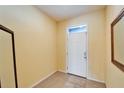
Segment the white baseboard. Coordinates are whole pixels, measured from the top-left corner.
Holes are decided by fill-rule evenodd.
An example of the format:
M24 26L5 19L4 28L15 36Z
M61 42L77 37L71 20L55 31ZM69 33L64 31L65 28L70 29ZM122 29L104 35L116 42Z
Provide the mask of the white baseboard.
M87 77L87 79L99 82L104 83L106 82L104 81L99 80L89 77Z
M55 71L51 73L46 76L37 82L35 83L30 87L28 88L33 88L34 87L41 82L49 77L56 72L58 71Z
M68 73L66 71L62 70L58 70L59 72Z

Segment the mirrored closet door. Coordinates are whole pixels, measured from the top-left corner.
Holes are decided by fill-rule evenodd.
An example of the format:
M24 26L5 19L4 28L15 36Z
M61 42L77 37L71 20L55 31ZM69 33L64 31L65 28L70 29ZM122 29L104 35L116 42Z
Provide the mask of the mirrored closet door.
M3 88L16 88L17 86L17 79L16 70L15 55L14 40L14 33L10 30L1 25L0 26L0 87Z

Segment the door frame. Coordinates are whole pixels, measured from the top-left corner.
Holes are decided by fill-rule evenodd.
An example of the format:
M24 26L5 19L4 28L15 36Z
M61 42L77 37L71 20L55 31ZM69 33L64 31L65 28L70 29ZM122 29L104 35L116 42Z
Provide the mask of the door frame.
M15 47L15 45L14 32L13 31L0 24L0 28L2 32L3 31L7 33L11 34L12 38L12 45L13 59L13 65L14 69L15 81L15 87L18 88L18 85L17 74L16 61Z
M87 47L87 56L86 69L86 77L83 78L87 78L88 76L88 25L84 24L86 25L79 25L69 26L66 31L66 68L65 69L67 74L68 72L68 67L69 63L68 58L68 50L69 44L68 46L69 42L69 29L72 28L79 27L86 26L87 32L86 30L87 36L87 45L86 43Z

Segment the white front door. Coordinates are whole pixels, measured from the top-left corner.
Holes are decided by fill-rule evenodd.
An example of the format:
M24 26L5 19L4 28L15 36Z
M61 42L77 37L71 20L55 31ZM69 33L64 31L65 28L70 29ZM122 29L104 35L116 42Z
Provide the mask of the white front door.
M68 73L69 73L80 76L85 77L86 77L86 71L87 67L86 69L87 63L86 64L87 60L87 33L85 30L84 32L82 31L80 32L69 32L68 43Z

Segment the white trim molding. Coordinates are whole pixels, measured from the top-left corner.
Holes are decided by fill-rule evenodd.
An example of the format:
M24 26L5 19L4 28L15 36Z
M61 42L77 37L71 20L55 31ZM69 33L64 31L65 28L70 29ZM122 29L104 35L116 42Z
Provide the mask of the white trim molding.
M58 70L59 72L68 73L66 71L62 70Z

